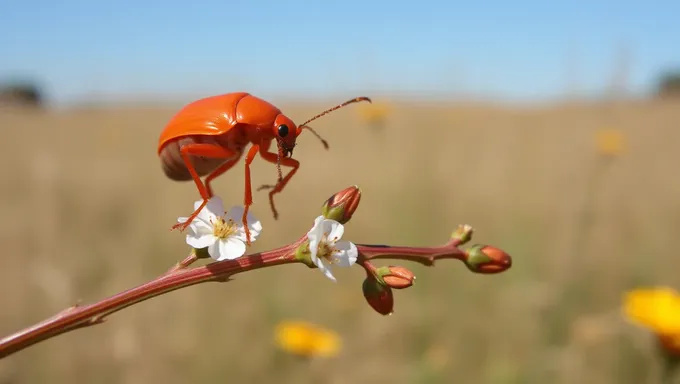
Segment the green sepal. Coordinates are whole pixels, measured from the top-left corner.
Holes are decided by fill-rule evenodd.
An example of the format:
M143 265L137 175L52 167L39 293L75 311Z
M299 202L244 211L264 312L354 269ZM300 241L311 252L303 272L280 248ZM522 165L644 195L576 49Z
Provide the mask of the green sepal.
M211 257L208 251L208 247L204 247L206 248L201 248L199 249L193 248L192 252L198 259L209 258Z
M459 225L453 233L452 232L451 238L458 241L460 246L461 245L465 244L471 240L473 231L472 227L468 225Z
M379 284L385 287L387 287L387 285L383 278L386 275L390 274L391 272L388 266L383 266L375 269L374 277Z
M486 264L494 261L481 250L486 245L476 244L466 250L467 257L466 264L470 269L474 271L478 271L480 265Z
M309 246L310 243L308 239L307 239L296 248L294 259L306 265L311 268L316 268L316 266L313 262L311 258L311 254Z
M324 218L334 220L342 224L346 224L346 220L344 220L344 208L342 205L331 208L330 209L326 203L322 208L322 214Z

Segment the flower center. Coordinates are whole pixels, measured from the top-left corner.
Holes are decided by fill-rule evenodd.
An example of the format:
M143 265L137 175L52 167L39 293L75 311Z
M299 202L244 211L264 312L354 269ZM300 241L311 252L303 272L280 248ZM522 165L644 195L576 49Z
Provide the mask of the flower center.
M222 217L217 217L216 221L212 222L213 228L213 232L214 236L221 239L225 239L232 235L236 232L236 224L232 218L226 220Z
M328 233L324 233L319 243L317 253L318 257L327 260L331 264L336 264L339 260L335 253L341 252L334 247L335 243L338 239L337 237L333 238L330 242L328 239Z

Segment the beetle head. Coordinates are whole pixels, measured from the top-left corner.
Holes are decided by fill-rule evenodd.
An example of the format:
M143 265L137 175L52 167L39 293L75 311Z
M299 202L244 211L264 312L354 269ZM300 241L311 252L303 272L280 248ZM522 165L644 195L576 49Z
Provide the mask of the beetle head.
M283 114L279 114L274 121L273 130L273 134L276 139L279 151L279 156L290 157L296 144L296 139L301 133L303 129L307 129L315 135L322 143L325 148L328 149L328 143L309 126L307 124L327 114L352 103L363 101L371 102L371 99L367 97L357 97L328 109L304 122L298 126L289 118Z
M296 146L296 139L299 134L301 129L297 127L295 123L289 118L282 114L279 114L276 118L273 127L272 127L279 151L284 157L291 157L295 146Z

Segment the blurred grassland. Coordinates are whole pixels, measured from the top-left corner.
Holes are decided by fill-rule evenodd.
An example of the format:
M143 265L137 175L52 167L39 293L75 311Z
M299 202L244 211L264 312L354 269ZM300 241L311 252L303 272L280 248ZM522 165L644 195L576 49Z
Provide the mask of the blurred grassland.
M522 108L456 104L395 104L383 130L370 129L350 106L312 124L331 143L327 152L309 132L299 138L295 156L303 165L286 190L276 198L281 218L273 221L265 192L256 192L253 210L265 227L253 251L270 249L295 240L309 229L322 203L330 194L355 183L364 191L361 204L344 235L356 243L435 245L445 242L457 224L470 223L476 231L473 241L501 247L514 257L513 269L496 276L473 275L458 261L440 261L434 269L407 263L419 278L412 288L395 292L395 314L385 318L374 313L361 296L362 270L336 268L337 284L298 264L238 275L228 284L205 284L175 292L114 314L105 324L63 335L0 361L0 383L220 383L224 382L329 383L653 383L656 366L649 337L621 321L618 308L623 291L639 284L680 284L679 261L675 246L680 220L680 182L676 170L680 160L680 101L644 101L638 102ZM188 253L182 234L168 231L178 216L188 215L198 194L193 183L177 183L163 178L156 152L157 136L177 108L36 112L0 109L2 171L0 240L4 250L0 272L0 332L4 336L49 316L81 299L85 304L142 283L161 273ZM273 328L279 320L299 317L337 330L344 340L343 353L333 360L307 362L283 354L273 346ZM628 151L609 166L597 183L589 233L575 246L587 182L597 161L595 133L600 128L619 128L626 136ZM213 184L228 205L243 202L243 162ZM253 165L254 187L275 181L276 168L258 158ZM279 105L298 123L329 105Z

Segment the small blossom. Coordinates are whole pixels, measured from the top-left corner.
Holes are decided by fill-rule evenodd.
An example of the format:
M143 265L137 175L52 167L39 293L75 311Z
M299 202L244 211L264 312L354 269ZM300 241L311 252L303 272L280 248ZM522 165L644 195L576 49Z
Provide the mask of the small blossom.
M242 223L243 207L237 206L231 208L228 212L224 211L222 199L214 195L189 225L186 240L187 244L196 249L207 248L210 257L218 261L235 259L243 255L246 250L246 238L245 229ZM252 241L255 241L262 229L261 223L249 212L247 219ZM180 216L178 223L185 223L189 218ZM194 209L198 209L202 202L198 201L194 203Z
M332 331L306 322L298 321L286 321L281 323L276 327L275 338L276 342L279 347L286 352L307 357L331 357L337 355L341 346L341 342L339 336Z
M337 265L343 267L350 267L355 263L358 257L358 251L355 245L348 241L338 241L344 233L344 226L335 220L326 219L322 216L318 216L315 220L314 225L307 234L312 262L331 280L336 281L330 270L330 265Z

